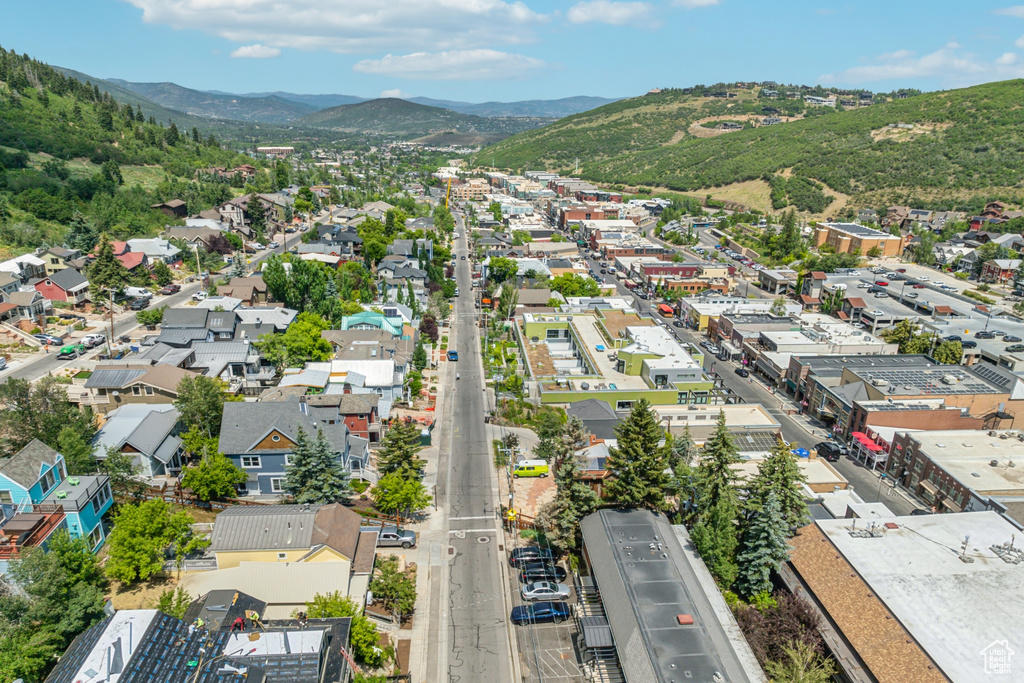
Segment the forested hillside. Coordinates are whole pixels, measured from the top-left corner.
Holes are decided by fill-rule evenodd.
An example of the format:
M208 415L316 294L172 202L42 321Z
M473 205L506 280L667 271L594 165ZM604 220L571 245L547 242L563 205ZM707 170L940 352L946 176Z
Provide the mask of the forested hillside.
M199 182L194 179L196 168L253 163L252 159L222 148L213 136L203 138L196 129L181 130L174 124L164 127L129 104L119 105L110 95L63 74L45 64L0 48L0 255L19 253L41 246L66 243L70 226L74 224L73 246L89 249L102 231L117 239L153 235L167 223L167 217L149 206L175 197L187 201L190 211L198 211L221 202L236 194L228 184L220 182Z
M1002 198L1020 202L1024 170L1024 110L1018 106L1024 96L1024 80L1013 80L942 92L928 93L847 111L834 111L826 107L811 111L819 114L777 125L752 127L704 139L684 134L668 140L669 130L685 130L696 116L731 105L729 100L705 101L699 110L676 96L672 105L659 95L624 101L563 120L546 128L515 136L481 152L479 159L489 164L492 151L497 165L513 168L556 164L566 169L578 155L582 177L605 183L661 187L684 192L713 193L715 188L743 181L764 180L772 184L773 200L808 196L808 207L819 208L828 189L852 196L861 204L877 206L896 201L951 208L974 206L984 198ZM803 181L781 183L773 178L777 174L825 183L825 191ZM782 108L784 102L760 100L760 104Z

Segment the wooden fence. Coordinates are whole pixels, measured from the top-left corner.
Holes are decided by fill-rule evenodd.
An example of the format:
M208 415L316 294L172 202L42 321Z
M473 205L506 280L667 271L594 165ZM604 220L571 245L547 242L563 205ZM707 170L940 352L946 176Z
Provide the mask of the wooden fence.
M140 491L126 491L115 488L114 493L119 502L126 502L134 500L163 500L168 503L208 510L223 510L231 506L266 505L272 504L252 500L232 498L222 498L209 501L204 501L190 491L181 487L179 482L172 485L152 486Z

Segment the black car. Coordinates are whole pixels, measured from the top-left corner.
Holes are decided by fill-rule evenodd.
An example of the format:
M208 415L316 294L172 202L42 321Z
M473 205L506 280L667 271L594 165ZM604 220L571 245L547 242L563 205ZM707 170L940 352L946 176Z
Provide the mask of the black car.
M827 461L836 462L843 456L848 455L848 450L844 445L829 441L825 441L817 444L815 448L819 456L824 457Z
M961 344L962 349L973 349L977 348L977 342L968 340L969 341L962 341Z
M549 563L526 563L521 570L519 579L521 583L532 583L542 581L556 582L556 583L565 581L567 577L567 572L563 567Z
M962 337L958 335L950 335L943 338L944 341L952 342L955 341L962 341Z
M746 368L742 367L737 367L734 373L741 377L745 378L749 377L749 372Z
M682 321L678 320L674 320L672 324L676 327L680 328L684 327L684 325Z
M138 311L146 309L149 305L150 301L144 298L136 298L130 304L129 308L134 311Z
M534 546L526 546L513 549L510 553L509 558L509 565L515 567L519 567L529 563L549 563L554 561L555 555L551 549Z

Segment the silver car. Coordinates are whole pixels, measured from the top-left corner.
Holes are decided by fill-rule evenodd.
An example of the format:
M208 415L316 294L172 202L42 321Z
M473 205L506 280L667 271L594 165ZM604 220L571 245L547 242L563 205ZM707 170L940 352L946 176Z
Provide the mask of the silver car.
M521 590L522 598L527 601L546 600L559 600L567 598L570 593L570 589L566 584L550 582L535 582L522 585Z
M400 529L395 526L385 526L380 529L377 544L380 547L401 547L407 549L416 545L416 536L414 531Z

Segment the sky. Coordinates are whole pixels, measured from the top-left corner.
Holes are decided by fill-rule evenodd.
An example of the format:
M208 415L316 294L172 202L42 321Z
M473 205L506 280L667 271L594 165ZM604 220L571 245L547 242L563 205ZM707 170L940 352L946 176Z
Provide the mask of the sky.
M0 46L97 77L143 82L171 81L190 88L240 93L278 91L400 97L419 96L474 102L557 98L578 95L617 97L641 94L651 88L760 80L885 91L903 88L936 90L1024 76L1024 6L981 0L812 0L371 0L3 0Z

